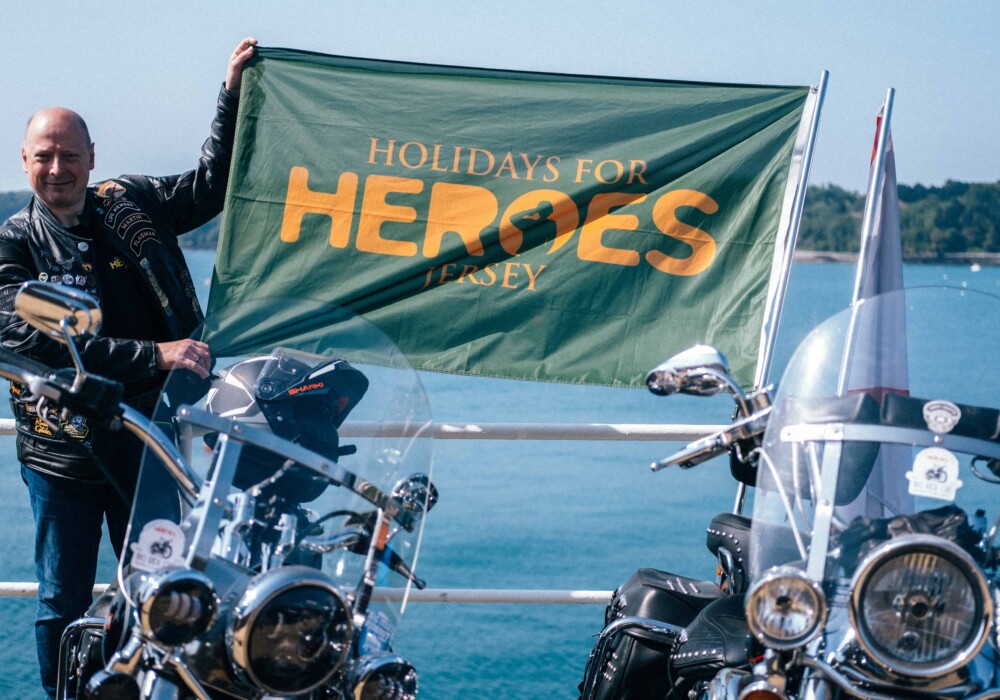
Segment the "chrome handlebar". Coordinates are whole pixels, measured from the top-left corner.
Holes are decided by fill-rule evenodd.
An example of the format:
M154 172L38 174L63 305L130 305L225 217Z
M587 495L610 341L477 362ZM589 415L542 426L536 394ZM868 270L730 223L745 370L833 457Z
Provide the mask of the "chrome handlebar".
M664 459L651 464L651 470L655 472L668 467L677 466L683 469L688 469L732 449L737 442L758 437L764 432L771 409L771 405L766 405L747 417L718 432L688 444L685 448Z
M71 382L59 377L42 364L7 351L0 350L0 376L16 383L26 386L30 396L42 403L50 403L63 411L73 409L112 426L118 423L135 436L157 456L180 486L189 502L194 502L201 488L201 480L190 468L179 450L168 436L148 418L135 409L123 403L115 401L114 390L115 384L99 377L77 374ZM92 401L84 396L84 392L92 390L96 385L105 390L100 397Z

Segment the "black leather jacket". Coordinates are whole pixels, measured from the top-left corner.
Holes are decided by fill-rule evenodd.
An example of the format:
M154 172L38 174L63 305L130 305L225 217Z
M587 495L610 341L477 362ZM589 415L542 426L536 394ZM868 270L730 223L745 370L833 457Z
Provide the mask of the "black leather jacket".
M176 237L209 221L222 210L234 138L238 96L221 90L216 115L196 169L179 175L164 177L127 175L89 187L87 207L96 215L97 228L115 252L135 269L162 315L161 321L173 340L188 337L203 319L192 281ZM44 205L34 196L25 208L9 218L0 228L0 343L4 349L23 354L54 368L73 366L67 348L21 321L13 311L13 300L23 281L39 280L79 287L101 299L101 280L95 269L95 253L88 241L67 231ZM33 405L23 400L21 387L11 385L11 400L18 426L18 457L23 464L38 470L79 479L101 480L89 454L90 448L100 452L104 435L78 420L63 427L63 437L55 436L35 414ZM83 339L79 347L86 369L124 383L127 396L157 385L155 342L96 336Z

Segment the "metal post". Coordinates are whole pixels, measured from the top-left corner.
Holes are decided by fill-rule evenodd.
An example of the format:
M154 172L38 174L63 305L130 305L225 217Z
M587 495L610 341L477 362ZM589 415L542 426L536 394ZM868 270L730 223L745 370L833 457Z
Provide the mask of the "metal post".
M877 134L871 175L869 180L862 226L859 254L854 289L852 295L852 315L841 362L840 375L838 379L838 396L846 395L856 339L859 311L857 307L873 262L871 245L875 234L874 230L881 204L881 193L885 177L885 161L894 94L894 89L889 87L881 111L881 117Z
M775 286L769 290L769 295L754 381L754 388L761 388L767 384L770 374L780 321L792 265L792 260L800 225L821 110L825 96L830 71L823 70L817 87L810 89L815 95L815 100L808 124L803 150L792 197L784 243L781 268L778 272ZM746 495L746 484L740 483L737 488L733 513L742 514Z
M765 385L768 380L773 360L773 354L791 268L793 254L801 221L809 173L811 165L820 115L825 95L829 72L824 70L817 86L813 89L816 95L814 109L809 122L801 163L792 200L788 229L784 243L782 268L779 272L777 283L769 300L768 314L764 326L764 336L761 342L755 378L755 387L759 388Z
M887 92L881 115L872 167L873 169L868 188L862 226L859 258L852 300L852 305L859 301L869 272L871 252L871 244L874 234L874 228L881 200L880 196L885 176L885 162L888 136L895 90L890 87Z

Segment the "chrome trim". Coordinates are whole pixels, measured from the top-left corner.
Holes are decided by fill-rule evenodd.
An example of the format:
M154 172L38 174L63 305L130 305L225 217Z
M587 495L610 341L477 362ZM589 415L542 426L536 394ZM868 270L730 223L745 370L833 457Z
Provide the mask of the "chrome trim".
M827 423L786 425L781 431L780 438L783 442L875 442L918 446L933 446L992 459L1000 459L1000 444L992 440L958 435L953 433L941 434L923 429L877 424L843 423L839 435L827 435Z
M172 680L158 673L154 670L150 670L144 675L141 687L141 697L144 700L181 700L181 696L180 687Z
M151 450L162 463L182 489L182 495L192 504L197 497L201 487L201 479L193 472L172 440L153 422L137 410L121 403L123 426Z
M177 417L182 424L182 435L215 432L232 440L251 445L292 460L337 485L347 488L377 507L383 509L404 528L411 529L415 521L410 514L402 510L398 503L372 483L334 462L302 446L283 439L269 432L227 419L222 418L204 410L185 405L177 409Z
M745 686L740 692L738 696L738 700L743 700L752 694L767 693L775 698L782 700L787 700L787 696L783 690L768 680L763 678L757 678Z
M607 625L601 632L588 660L582 692L582 700L590 700L597 685L601 670L607 658L608 648L612 640L620 634L633 630L639 630L662 638L661 643L673 645L686 639L685 628L680 626L648 618L632 617L622 617Z
M156 632L153 628L150 618L152 607L158 600L166 587L179 582L192 582L200 585L208 594L208 600L202 602L208 609L209 616L203 622L203 629L194 633L196 637L204 633L214 621L218 611L218 600L212 580L200 572L184 568L168 570L147 576L137 595L139 626L144 636L159 643L163 644L162 640L158 639ZM191 640L185 640L182 644Z
M834 683L837 687L848 695L854 697L860 697L866 700L898 700L898 696L881 694L873 691L869 688L865 688L862 695L857 685L837 671L830 665L819 658L803 654L798 656L799 662L804 666L819 672L824 677Z
M902 536L884 543L868 554L858 566L851 580L851 594L848 607L849 618L859 646L865 654L886 671L908 677L923 679L935 678L945 675L970 663L980 651L987 640L994 622L994 608L992 594L988 581L980 568L966 552L953 542L931 535L916 534ZM927 551L955 564L967 578L970 586L981 600L982 614L978 629L974 632L973 641L951 659L926 668L916 668L875 650L867 640L859 621L859 608L862 601L862 594L871 576L889 559L912 552Z
M719 670L709 683L702 696L706 700L732 700L738 696L740 688L751 677L748 672L731 668L724 668Z
M347 527L335 532L303 537L298 546L304 551L316 554L323 554L348 548L371 540L371 533L364 527Z
M185 558L187 567L203 570L212 556L212 552L221 529L222 522L228 505L226 498L238 466L243 446L238 440L229 440L226 435L221 435L216 447L216 452L213 458L213 468L204 484L196 504L185 520L185 524L194 523L194 528Z
M353 664L347 674L347 684L352 700L362 700L366 686L375 674L380 674L386 671L391 671L394 678L411 673L414 677L414 688L418 685L416 670L407 660L400 656L387 652L384 652L361 658ZM408 692L405 698L412 698L416 696L416 690L412 696ZM399 696L400 700L404 700L404 696Z
M747 618L747 624L752 634L765 645L773 649L784 651L800 648L808 644L825 628L828 611L828 602L820 584L799 569L787 566L779 566L769 570L747 591L745 607ZM776 642L764 629L754 613L755 609L750 602L767 587L781 579L795 579L806 584L816 598L817 610L811 629L792 640Z
M82 290L63 285L56 286L29 279L21 285L14 299L14 309L17 315L33 327L52 338L64 343L70 338L86 333L97 335L102 323L102 310L96 298ZM77 359L76 348L70 348Z
M350 607L341 592L332 579L319 570L304 566L290 565L270 570L253 578L249 583L239 602L232 611L232 617L227 636L230 653L233 663L257 685L269 693L277 695L287 695L287 690L270 688L258 678L251 666L249 656L249 643L258 615L278 596L290 590L309 587L318 588L330 593L338 600L344 611L344 623L347 629L340 658L327 671L321 680L309 687L298 690L295 695L301 695L327 682L342 665L350 648L353 635L353 625Z
M195 675L182 660L179 656L172 654L164 658L164 664L170 667L173 672L182 680L189 691L199 700L212 700L212 698L198 680Z
M106 668L112 672L135 676L137 669L142 658L142 652L144 648L144 644L141 637L134 633L132 635L119 651L115 652L110 661L107 662Z
M84 617L71 622L64 631L60 640L57 674L56 697L61 700L68 698L67 689L70 666L76 666L75 657L79 650L79 644L85 632L89 630L99 631L102 638L104 634L104 618L92 617Z

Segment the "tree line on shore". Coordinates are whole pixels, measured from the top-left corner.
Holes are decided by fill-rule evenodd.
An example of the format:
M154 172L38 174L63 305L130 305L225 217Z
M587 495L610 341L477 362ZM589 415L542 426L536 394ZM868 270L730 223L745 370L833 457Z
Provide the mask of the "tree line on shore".
M903 256L943 259L956 254L975 253L1000 254L1000 183L969 183L949 180L939 187L898 185ZM859 245L859 238L864 206L864 195L832 185L809 186L805 202L798 246L798 250L824 252L857 252ZM182 244L188 247L214 248L218 240L219 217L182 238ZM17 211L28 201L30 191L0 192L0 222Z
M969 183L950 180L940 187L898 185L901 235L904 257L944 258L963 253L1000 253L1000 183ZM859 247L865 200L864 194L847 191L835 185L811 186L807 192L799 238L798 249L825 252L856 252Z

